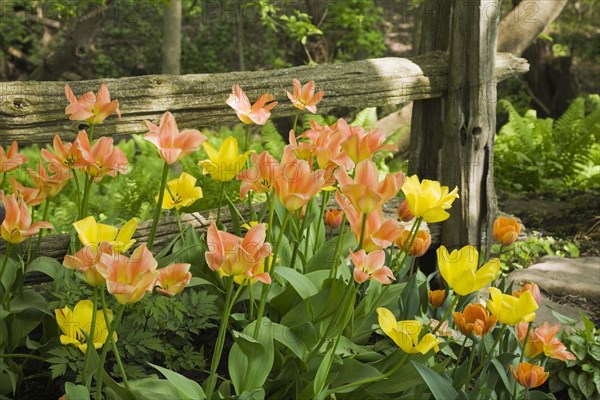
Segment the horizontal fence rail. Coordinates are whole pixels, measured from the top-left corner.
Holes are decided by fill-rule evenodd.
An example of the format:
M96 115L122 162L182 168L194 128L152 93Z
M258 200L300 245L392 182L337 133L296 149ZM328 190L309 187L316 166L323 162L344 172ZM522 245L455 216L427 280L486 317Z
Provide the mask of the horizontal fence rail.
M252 100L266 92L272 93L280 103L276 109L276 117L293 115L295 111L282 89L291 90L292 78L302 81L315 80L319 89L323 89L326 94L320 105L321 111L337 107L367 107L406 103L413 100L441 97L447 90L448 63L446 53L434 52L409 59L401 58L382 58L344 63L296 67L278 70L173 76L160 75L68 82L77 97L88 91L97 91L101 83L106 83L113 99L118 99L124 116L119 120L113 116L95 129L95 136L122 135L147 132L147 127L142 123L145 118L156 122L165 111L173 112L180 128L196 128L214 126L237 121L235 114L225 103L234 83L239 83ZM65 141L74 139L80 123L66 119L64 112L67 103L64 91L65 82L0 82L0 145L5 146L15 139L22 145L34 143L42 144L51 142L54 135L59 134ZM498 81L529 71L527 61L507 53L497 53L494 79Z

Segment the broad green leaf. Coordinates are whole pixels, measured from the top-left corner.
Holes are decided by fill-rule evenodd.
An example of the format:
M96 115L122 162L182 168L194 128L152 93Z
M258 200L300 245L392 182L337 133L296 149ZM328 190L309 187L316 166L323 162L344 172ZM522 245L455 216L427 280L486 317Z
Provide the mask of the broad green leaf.
M529 400L556 400L556 397L551 393L545 393L538 390L534 391L530 391L528 392L528 396Z
M592 374L585 373L581 373L577 379L577 384L582 394L587 398L591 398L591 397L595 391L595 387Z
M168 399L179 399L183 400L181 392L170 382L168 380L160 379L155 375L151 375L150 377L132 381L129 381L130 392L129 390L131 400L145 400ZM107 391L107 400L122 400L122 393L120 390L118 395L111 386Z
M335 387L365 379L376 378L383 376L383 374L377 369L372 366L363 363L353 358L343 358L343 364L338 368L336 368L337 376L332 385Z
M285 267L276 267L276 273L292 285L292 286L301 297L305 299L316 294L318 291L310 279L291 268Z
M313 393L317 394L321 393L325 387L327 377L328 377L335 353L333 346L332 345L323 358L320 364L314 379L313 384Z
M273 335L274 339L288 348L300 359L303 360L307 354L307 345L299 335L291 329L286 326L276 323L272 323L273 331Z
M505 367L498 359L494 358L491 362L493 364L497 371L506 389L510 392L514 385L511 385L510 381L506 373L506 369Z
M206 396L201 386L196 382L169 369L155 365L151 363L147 363L151 366L156 369L164 375L166 379L176 387L178 391L179 391L189 399L192 400L202 400L206 398Z
M52 278L55 279L59 273L63 272L63 267L58 261L54 259L49 257L41 256L33 259L27 268L26 273L38 272L43 273Z
M3 274L0 278L0 282L6 291L10 291L10 290L14 283L17 275L17 271L19 270L19 266L17 262L13 259L9 258L6 262L5 270ZM4 263L5 254L0 262L0 263Z
M53 316L54 314L48 310L48 305L46 299L42 295L31 289L25 289L23 293L15 297L11 301L11 312L17 314L25 310L30 309L34 309L42 312L48 315Z
M412 361L411 362L435 398L437 400L455 399L458 395L458 393L454 388L447 377L443 377L428 367Z
M344 254L346 254L348 248L352 248L357 245L353 234L345 234L345 236L340 244L338 259L334 261L334 254L338 239L337 236L324 243L308 261L305 271L310 272L320 270L331 270L335 265L340 263Z
M90 400L90 394L86 386L80 385L76 385L68 381L65 385L65 391L67 396L69 400Z

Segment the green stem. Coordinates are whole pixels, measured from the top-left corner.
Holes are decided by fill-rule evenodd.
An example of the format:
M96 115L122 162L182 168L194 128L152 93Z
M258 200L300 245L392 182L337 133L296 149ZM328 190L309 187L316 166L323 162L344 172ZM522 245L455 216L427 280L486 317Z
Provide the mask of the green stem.
M8 173L4 172L3 171L2 176L0 180L0 187L4 184L7 174Z
M129 388L128 380L121 360L120 354L117 347L112 335L108 337L108 341L109 340L119 368L119 371L126 387ZM101 295L101 299L103 316L105 321L109 321L104 290L104 286L100 289Z
M293 127L294 134L296 134L296 130L298 121L299 120L300 110L297 110L295 116Z
M333 264L332 268L330 272L329 278L335 278L337 275L339 264L339 252L341 249L341 243L345 234L346 216L344 212L342 222L340 226L340 230L333 256Z
M298 240L295 241L293 250L292 255L290 266L295 269L295 263L297 258L299 247L303 233L308 228L306 227L308 220L308 215L305 215L305 218L303 218L300 227ZM306 214L308 214L312 204L312 198L308 203L306 209ZM308 242L309 238L308 235L309 231L307 233L306 241Z
M531 330L533 324L529 321L528 326L528 327L525 338L523 343L523 347L520 356L519 363L520 365L523 361L525 352L525 347L527 343ZM513 392L513 399L517 399L517 395L518 383L516 379L515 378L515 382Z
M183 244L184 241L183 230L181 223L181 216L179 210L175 210L175 214L178 228L180 238Z
M88 136L90 144L92 143L93 139L94 132L95 126L96 125L92 124L88 133Z
M437 325L432 332L432 334L435 334L439 330L443 323L448 317L458 302L460 298L460 296L455 293L454 299L453 300L451 304L446 311Z
M104 366L109 347L110 346L104 346L96 376L96 387L95 400L102 400L102 374L104 370ZM112 342L112 337L122 317L126 305L121 305L118 312L116 319L109 325L108 334L107 338ZM119 361L119 359L117 356L118 352L116 352L115 355ZM105 323L109 320L105 319ZM104 296L103 291L101 296Z
M463 341L458 355L457 360L453 376L454 378L454 374L456 371L456 370L461 363L461 360L468 337L466 334L465 337ZM473 351L475 349L472 349L472 353Z
M366 225L368 214L364 213L363 216L362 220L360 238L359 243L357 248L356 251L362 249L364 238L365 231L366 229Z
M265 260L265 272L268 272L272 277L275 269L275 263L278 253L280 244L282 240L285 229L290 217L290 212L286 209L284 217L277 240L275 244L274 249L272 255ZM270 289L271 285L263 284L261 294L254 333L254 337L257 338L260 331L261 320L265 310L268 293ZM271 225L268 230L272 229Z
M169 165L165 160L163 167L162 175L160 184L158 197L152 224L151 229L148 240L147 245L148 250L152 250L153 245L155 238L159 219L161 214L164 195L166 185L169 173Z
M210 375L207 381L207 385L206 389L207 393L207 399L210 399L213 393L216 384L217 370L222 353L228 323L231 299L233 290L233 277L226 277L226 295L221 317L221 322L215 347L212 357Z
M380 377L367 378L357 381L332 389L327 393L330 395L339 392L345 391L356 386L360 386L362 385L371 383L388 378L400 368L406 361L409 355L408 353L405 353L404 357L389 371Z
M231 205L231 209L234 210L238 217L242 222L243 224L248 223L232 201L231 199L226 192L224 192L224 196L228 204Z
M317 225L317 228L315 236L314 249L318 248L320 232L321 225L323 224L323 220L326 206L329 202L329 191L324 191L321 206L319 218Z
M46 198L44 205L43 215L41 221L47 221L50 199ZM43 232L41 229L38 233L36 247L36 253L39 252L41 240ZM28 264L30 260L30 258L29 257L28 260Z
M222 202L224 190L225 182L224 180L221 184L219 194L219 198L217 212L217 216L216 223L218 229L219 227L220 219Z
M271 243L272 236L271 238L272 227L274 214L274 207L276 199L275 197L275 193L276 192L272 191L267 196L269 203L269 213L268 217L267 236L267 242Z
M43 357L30 354L12 353L8 353L10 354L0 354L0 358L20 358L31 359L40 361L44 362L48 362L46 358Z
M488 353L486 353L482 361L474 371L462 382L460 384L458 387L459 388L466 384L480 372L487 364L489 360L489 356L494 352L495 348L507 329L507 325L503 325L502 329L500 331ZM483 337L482 340L483 342Z
M254 305L255 307L254 300L253 288L250 283L251 282L248 282L248 286L249 294L248 292L249 300L249 309L248 320L251 321L253 320L254 312Z
M89 177L87 178L89 179L85 180L83 196L81 206L81 218L85 218L87 214L89 199L91 188L93 181L93 177Z
M403 257L397 263L395 262L391 265L397 265L401 267L397 269L399 273L401 271L408 254L408 250L412 248L418 231L422 222L422 218L418 217L412 226L407 239L404 243L398 254L398 257ZM413 272L411 267L411 276Z
M8 263L8 259L10 258L10 254L12 249L12 245L10 242L6 242L6 248L5 253L3 259L2 266L0 269L0 278L5 275L4 274L5 270ZM9 292L9 288L6 288L6 290L2 297L3 303L9 296L8 297ZM2 286L0 283L0 287Z
M89 390L90 387L87 382L87 378L86 373L89 360L91 352L91 348L93 347L97 316L98 289L98 287L94 287L92 305L93 303L92 313L92 317L89 335L86 341L87 345L82 373L82 381L86 386ZM91 380L90 383L91 386Z

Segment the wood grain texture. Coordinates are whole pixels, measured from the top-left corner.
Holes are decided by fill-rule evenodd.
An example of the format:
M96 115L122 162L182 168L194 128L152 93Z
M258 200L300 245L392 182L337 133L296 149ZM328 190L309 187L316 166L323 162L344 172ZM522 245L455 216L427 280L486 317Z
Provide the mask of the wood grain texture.
M118 99L124 116L119 120L113 115L95 130L95 137L148 132L143 120L158 121L165 111L173 112L180 128L199 128L237 122L235 114L225 103L234 83L239 82L252 100L265 92L270 92L281 102L274 110L274 117L294 115L295 111L282 89L291 89L291 80L296 77L301 81L315 80L319 89L323 89L326 95L319 108L324 111L340 106L365 107L404 103L414 100L441 97L447 89L448 61L445 52L432 52L411 59L395 58L382 58L345 63L304 66L268 71L239 72L175 76L159 75L73 82L68 83L78 97L87 91L97 91L101 83L106 83L113 99ZM60 134L64 140L73 140L80 122L68 120L63 112L67 104L64 92L65 82L0 82L0 145L5 146L15 139L22 145L33 143L50 143L55 134ZM528 72L527 61L503 52L497 56L495 79L499 81L513 75Z

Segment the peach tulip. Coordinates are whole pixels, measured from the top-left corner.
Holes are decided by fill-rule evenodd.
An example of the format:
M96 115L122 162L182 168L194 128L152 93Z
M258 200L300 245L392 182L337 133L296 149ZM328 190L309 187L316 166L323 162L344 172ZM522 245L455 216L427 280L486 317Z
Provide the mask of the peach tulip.
M63 143L59 135L54 136L53 143L54 154L46 149L41 149L41 156L50 164L57 164L67 168L74 168L81 167L80 163L82 160L81 152L79 148L80 139L81 135L87 136L86 130L80 130L75 141L72 143Z
M390 284L395 278L393 273L388 267L383 265L385 262L385 252L382 250L378 250L367 254L363 249L355 253L350 250L349 255L354 265L354 271L353 273L355 281L360 284L370 279L376 280L383 284Z
M112 246L107 242L103 242L98 246L85 246L73 255L65 255L63 262L63 266L69 269L73 269L82 272L87 283L91 286L100 286L104 285L105 281L104 277L98 272L97 267L103 253L110 256L114 255Z
M245 124L250 124L254 123L260 125L264 125L270 117L270 110L274 108L278 103L271 94L263 94L252 106L247 96L237 83L233 85L232 92L226 102L236 113L239 119Z
M414 236L410 236L410 231L407 229L403 229L400 236L395 242L400 249L404 249L409 256L414 257L420 257L424 255L430 247L431 243L431 236L428 229L419 229ZM409 248L409 246L412 241L412 243Z
M179 131L175 118L171 113L167 111L163 115L158 126L147 120L144 121L150 132L145 134L144 139L152 143L157 147L160 156L166 163L170 165L192 153L198 150L202 144L206 140L206 136L194 129L187 129Z
M14 140L6 152L0 145L0 173L5 173L10 172L16 169L21 165L27 162L27 158L23 155L18 153L18 143Z
M191 264L185 263L175 263L158 270L159 275L156 284L158 293L171 297L175 296L181 292L191 280L192 275L189 271Z
M298 159L292 150L287 149L284 153L277 175L274 182L274 189L282 204L290 211L295 211L306 205L310 199L316 195L323 187L325 183L324 170L311 171L310 165L304 160Z
M558 359L564 361L576 359L575 355L568 351L566 347L556 336L561 329L560 325L551 326L548 322L544 322L541 326L531 330L528 337L527 334L529 323L520 323L515 326L518 340L524 347L525 354L531 359L543 353L548 357ZM524 342L527 336L527 343Z
M86 174L90 177L97 183L106 175L114 177L119 173L126 175L129 163L125 155L121 149L113 145L113 139L106 137L100 137L92 147L87 136L80 134L78 137L79 150L82 156L80 163L85 169Z
M256 193L267 193L271 191L277 170L278 172L279 163L268 151L264 151L259 154L253 152L250 156L250 167L246 169L237 175L237 179L241 182L240 191L240 199L245 199L249 191Z
M27 187L16 181L11 175L10 180L12 192L18 200L22 200L29 206L33 206L41 204L45 199L45 195L37 188L31 188Z
M342 144L342 148L355 163L357 163L371 158L376 152L384 150L391 151L397 151L398 149L396 145L383 143L387 140L387 135L379 130L373 130L365 132L363 128L359 126L351 127L346 124L339 127L348 132L345 140Z
M339 209L328 209L325 211L324 220L325 224L332 229L337 229L340 227L343 220L343 212Z
M4 196L3 201L5 209L5 216L0 229L0 233L3 239L8 242L14 244L22 243L25 239L38 233L40 229L53 229L53 226L49 222L43 221L32 223L31 215L27 206L23 200L17 201L14 195Z
M103 276L106 281L108 292L115 296L116 300L121 304L131 304L140 300L144 296L146 292L151 292L155 285L159 273L156 270L158 264L151 253L147 248L145 243L135 249L130 258L118 253L111 255L105 253L101 254L100 261L97 266L98 272Z
M257 279L264 283L271 284L271 278L267 272L259 272L261 261L272 254L270 243L265 243L266 233L266 228L265 224L260 224L256 225L249 230L244 238L239 237L230 233L218 230L214 221L207 230L207 244L209 250L204 254L208 265L213 271L218 271L225 276L242 276L247 279Z
M312 80L302 86L300 81L297 79L293 79L293 94L285 90L286 94L296 109L302 110L306 109L314 114L317 112L316 106L322 99L324 95L324 91L315 92L315 82Z
M68 182L70 177L69 170L61 165L53 164L48 165L49 169L48 171L40 159L38 162L38 167L37 171L29 168L26 169L34 185L39 191L40 195L44 197L54 197L65 187Z
M324 169L334 166L338 166L348 170L354 168L354 163L341 146L346 137L343 131L336 128L338 123L331 126L321 126L313 120L310 121L311 128L298 136L298 139L308 139L310 144L307 148L309 148L312 156L316 158L319 168ZM299 145L294 136L294 132L290 131L289 139L291 147L300 147L307 142L303 142Z
M399 172L395 174L387 174L382 182L379 182L379 172L374 162L370 160L365 160L360 162L356 165L354 179L350 177L345 169L339 169L335 174L340 186L342 192L358 210L367 214L380 207L386 202L397 194L402 186L404 177L403 173Z
M96 125L100 123L114 112L121 118L121 114L119 108L119 102L116 100L111 101L108 89L105 84L101 84L100 88L97 94L91 92L87 92L81 97L78 100L68 84L65 87L65 94L70 104L65 108L65 114L69 115L69 120L85 121L91 125Z

